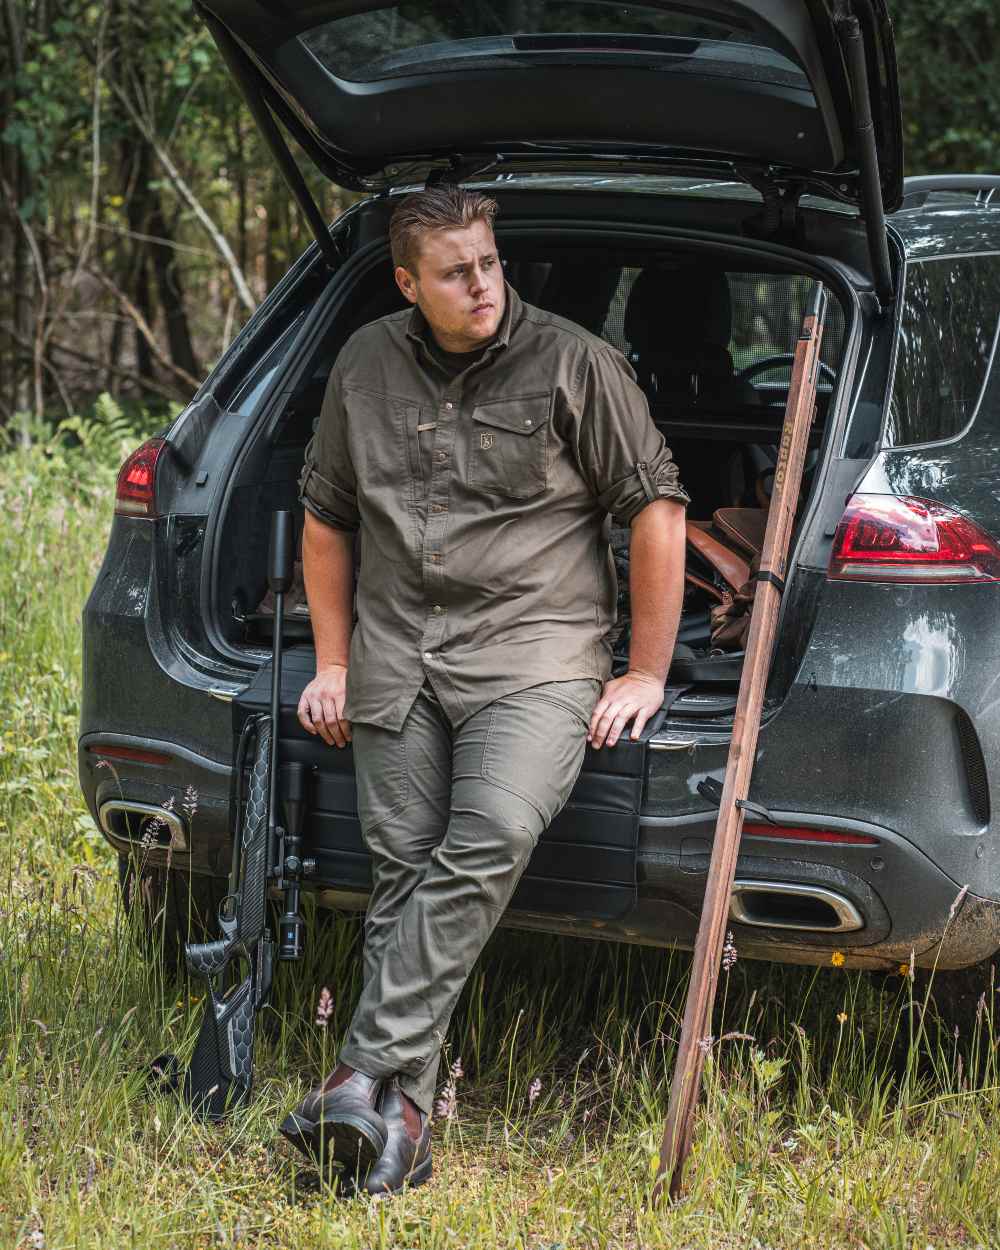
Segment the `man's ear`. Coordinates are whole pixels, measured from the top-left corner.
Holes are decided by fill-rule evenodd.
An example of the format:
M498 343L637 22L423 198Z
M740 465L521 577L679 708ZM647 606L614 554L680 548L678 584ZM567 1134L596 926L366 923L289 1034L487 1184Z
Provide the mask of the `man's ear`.
M413 276L404 266L397 266L394 271L395 280L403 296L412 304L417 303L417 289L415 280Z

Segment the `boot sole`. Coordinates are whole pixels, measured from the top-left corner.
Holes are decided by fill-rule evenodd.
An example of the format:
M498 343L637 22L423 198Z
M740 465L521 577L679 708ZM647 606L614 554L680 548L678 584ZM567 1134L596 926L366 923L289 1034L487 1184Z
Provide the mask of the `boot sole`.
M294 1111L285 1118L278 1131L324 1173L332 1162L340 1163L347 1174L363 1178L384 1150L386 1142L372 1125L357 1117L345 1115L335 1120L313 1121Z

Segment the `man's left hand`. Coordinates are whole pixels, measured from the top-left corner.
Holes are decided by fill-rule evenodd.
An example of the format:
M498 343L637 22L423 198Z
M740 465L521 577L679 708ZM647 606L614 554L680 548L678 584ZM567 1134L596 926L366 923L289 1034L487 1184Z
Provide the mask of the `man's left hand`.
M664 683L650 675L629 670L624 676L609 680L592 714L587 740L596 750L606 744L611 747L616 744L629 721L634 717L631 738L636 739L640 736L647 722L662 707Z

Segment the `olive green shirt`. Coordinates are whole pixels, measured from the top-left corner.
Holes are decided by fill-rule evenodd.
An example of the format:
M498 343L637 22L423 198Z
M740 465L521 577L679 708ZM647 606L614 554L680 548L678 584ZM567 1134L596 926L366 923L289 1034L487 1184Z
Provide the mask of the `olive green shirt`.
M346 718L398 731L426 678L454 726L496 699L543 682L611 676L609 632L615 624L617 584L608 538L611 519L624 526L657 497L688 503L668 448L653 424L633 370L619 351L572 322L523 303L508 283L505 310L495 339L480 357L455 377L433 359L422 336L429 327L417 307L381 318L356 331L337 356L299 482L301 501L317 518L338 529L360 532L361 559L347 679Z

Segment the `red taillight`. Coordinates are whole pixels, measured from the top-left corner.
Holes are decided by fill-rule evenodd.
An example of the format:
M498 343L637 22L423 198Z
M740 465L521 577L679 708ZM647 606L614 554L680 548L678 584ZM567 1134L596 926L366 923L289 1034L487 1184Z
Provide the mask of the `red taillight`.
M985 582L1000 581L1000 547L992 537L967 518L940 504L912 497L859 494L851 497L835 534L828 575L831 579L919 584Z
M753 838L767 838L777 840L803 841L849 845L874 846L880 845L878 839L869 835L831 830L747 822L743 826L743 836Z
M172 759L171 755L131 747L100 744L87 745L86 751L99 756L153 764L163 766L170 764Z
M121 467L117 478L115 512L123 515L153 518L157 516L155 494L156 465L165 444L165 439L155 438L147 441L129 456Z

